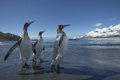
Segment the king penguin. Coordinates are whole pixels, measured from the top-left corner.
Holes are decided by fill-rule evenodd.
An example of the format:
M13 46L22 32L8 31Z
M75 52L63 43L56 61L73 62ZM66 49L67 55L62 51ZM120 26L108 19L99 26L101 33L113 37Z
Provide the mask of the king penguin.
M28 65L27 66L27 61L30 57L30 53L31 54L33 49L31 41L28 35L27 29L31 23L35 22L33 20L32 22L28 22L23 25L23 29L24 33L22 37L19 39L17 43L13 45L7 53L4 59L5 61L8 57L13 51L18 45L19 47L19 51L21 66L23 67L27 67Z
M40 61L40 64L42 62L41 55L42 52L45 48L42 35L43 33L44 32L46 31L45 30L43 31L40 31L38 35L39 37L39 39L35 42L33 46L34 46L34 50L33 53L34 51L33 56L33 62L35 62L38 57Z
M62 60L63 59L66 52L67 51L68 41L66 34L63 30L62 32L62 29L68 26L71 26L69 25L59 25L57 28L57 35L56 40L54 44L53 56L51 64L51 69L53 69L57 72L59 72L60 66L59 68L59 64ZM57 66L57 70L56 71L55 66Z

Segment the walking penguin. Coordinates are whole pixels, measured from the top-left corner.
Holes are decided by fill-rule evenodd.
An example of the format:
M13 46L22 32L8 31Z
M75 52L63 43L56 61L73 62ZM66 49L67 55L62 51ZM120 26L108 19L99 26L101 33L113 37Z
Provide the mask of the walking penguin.
M7 53L4 59L5 61L8 57L18 45L19 47L19 51L21 66L23 67L27 67L27 65L28 67L27 62L30 57L31 52L32 54L32 48L33 50L32 45L30 38L29 38L27 29L31 23L35 22L33 20L32 22L28 22L23 25L23 29L24 33L22 37L18 40L16 44L13 45Z
M43 31L40 31L38 35L39 37L39 38L34 44L34 46L35 50L34 48L33 58L33 62L35 62L38 57L39 59L41 64L42 61L41 56L42 51L45 49L45 48L42 35L43 33L44 32L46 31L45 30Z
M61 30L64 28L68 26L71 26L69 25L59 25L57 28L57 35L56 40L54 44L53 56L51 64L51 69L53 69L57 72L59 72L60 68L59 64L62 60L67 50L68 42L68 40L65 32ZM55 67L55 66L57 66L57 71Z

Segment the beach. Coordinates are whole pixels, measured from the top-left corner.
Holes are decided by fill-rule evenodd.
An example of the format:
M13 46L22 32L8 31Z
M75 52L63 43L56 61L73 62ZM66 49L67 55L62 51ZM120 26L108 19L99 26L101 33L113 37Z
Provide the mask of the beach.
M29 64L29 68L21 68L20 62L19 59L19 50L18 48L10 55L6 61L4 61L4 57L12 45L15 44L15 41L9 42L0 42L0 80L119 80L120 78L120 39L118 38L111 38L109 39L85 39L73 41L69 41L68 49L66 54L63 60L60 64L60 65L62 68L60 71L60 73L56 73L55 71L51 70L50 64L51 62L53 49L54 41L46 41L45 44L46 47L42 54L42 59L46 61L47 62L39 63L39 60L35 63L32 62L32 53L31 56L27 63Z

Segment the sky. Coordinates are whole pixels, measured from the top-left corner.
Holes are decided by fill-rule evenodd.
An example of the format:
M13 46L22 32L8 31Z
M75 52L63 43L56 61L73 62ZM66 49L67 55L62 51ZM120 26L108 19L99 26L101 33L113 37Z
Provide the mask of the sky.
M0 0L0 31L4 32L5 33L12 33L21 36L23 35L23 25L25 22L36 21L30 25L28 29L29 36L32 38L34 38L38 36L39 31L46 30L45 34L44 32L43 35L44 37L51 38L56 37L57 33L56 30L58 25L63 24L63 25L70 24L70 26L63 29L64 33L65 31L68 37L78 36L81 36L86 34L92 30L98 28L103 29L101 28L108 27L111 25L115 25L120 24L120 0Z

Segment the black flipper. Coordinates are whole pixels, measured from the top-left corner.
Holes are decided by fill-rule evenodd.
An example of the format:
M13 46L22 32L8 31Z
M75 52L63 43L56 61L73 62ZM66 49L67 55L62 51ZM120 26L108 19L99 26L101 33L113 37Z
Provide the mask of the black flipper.
M36 53L35 46L32 44L32 49L33 53L37 54Z
M61 39L60 37L59 46L60 46L63 40L63 36L65 35L62 35Z
M36 54L36 50L35 49L33 50L34 54Z
M56 40L54 45L53 58L54 62L55 60L55 59L58 54L58 50L63 40L64 35L58 36L60 35L57 35ZM59 40L59 38L60 38L60 39Z
M38 42L38 39L34 44L35 47Z
M35 47L38 42L38 40L34 43L33 48L34 46L33 50L34 54L36 54L36 50Z
M11 47L9 51L7 53L4 59L4 62L8 57L19 44L20 46L21 42L22 39L23 38L19 39L19 41Z

